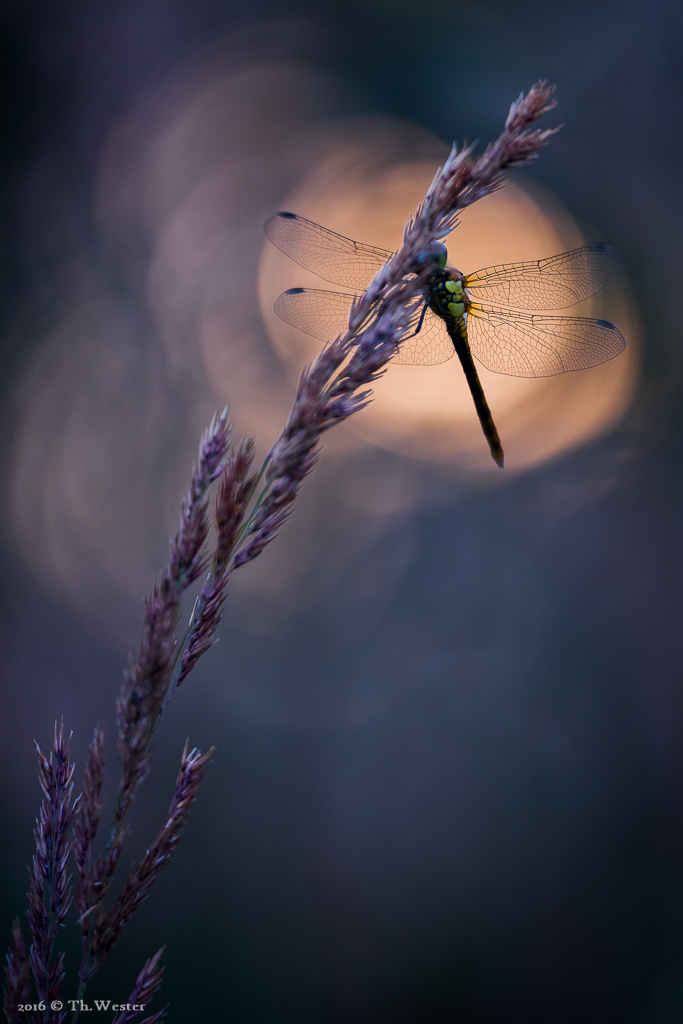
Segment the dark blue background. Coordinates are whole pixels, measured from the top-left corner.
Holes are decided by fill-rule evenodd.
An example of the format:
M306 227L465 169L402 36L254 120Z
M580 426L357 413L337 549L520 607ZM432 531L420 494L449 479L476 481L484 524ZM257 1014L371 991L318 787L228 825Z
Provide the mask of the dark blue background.
M400 551L406 570L381 606L359 613L351 596L361 587L363 566L350 541L363 516L343 509L338 496L358 468L321 466L281 539L304 560L284 619L265 620L255 639L235 608L222 625L221 655L210 655L178 696L160 733L154 772L138 800L135 855L161 819L184 739L219 750L178 855L93 986L93 995L123 1000L144 960L165 942L170 1021L230 1020L244 1024L393 1022L671 1024L683 1014L683 899L681 895L681 590L683 502L681 356L683 16L679 4L622 2L282 2L5 0L2 9L0 296L3 480L8 480L16 429L13 384L60 295L43 284L69 249L105 262L92 219L92 195L101 149L109 128L140 95L227 31L277 18L307 27L298 59L336 74L348 86L345 114L386 114L416 121L444 139L495 137L511 99L541 76L557 84L563 130L533 171L579 220L619 247L645 323L644 375L632 410L610 436L493 490L413 468L430 499L414 516L397 516L372 553L380 570ZM37 797L31 739L47 746L53 722L63 711L80 765L93 723L106 718L113 770L113 704L126 651L85 627L71 607L48 593L9 542L1 552L3 885L0 907L5 924L22 909ZM215 682L222 672L281 705L336 707L344 694L382 693L373 714L258 718L227 714ZM369 453L362 470L371 474L398 457ZM155 541L163 559L163 524Z

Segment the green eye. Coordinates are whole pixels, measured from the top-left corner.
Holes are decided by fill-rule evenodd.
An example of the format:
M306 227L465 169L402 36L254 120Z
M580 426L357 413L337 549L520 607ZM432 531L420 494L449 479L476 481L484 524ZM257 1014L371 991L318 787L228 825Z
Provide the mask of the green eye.
M441 268L445 267L447 260L447 247L442 243L434 241L430 247L430 251L435 262L438 267Z

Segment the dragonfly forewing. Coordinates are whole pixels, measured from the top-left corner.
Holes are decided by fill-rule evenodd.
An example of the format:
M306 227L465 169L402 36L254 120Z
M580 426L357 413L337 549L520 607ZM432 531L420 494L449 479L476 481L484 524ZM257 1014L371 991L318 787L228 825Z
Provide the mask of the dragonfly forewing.
M598 293L613 279L620 267L620 258L612 247L604 243L595 243L542 260L501 265L483 269L467 276L464 282L473 299L500 304L526 310L550 310L567 308Z
M268 219L264 226L265 233L273 244L298 264L325 280L348 288L364 290L382 266L395 256L393 252L354 241L295 214L281 212Z

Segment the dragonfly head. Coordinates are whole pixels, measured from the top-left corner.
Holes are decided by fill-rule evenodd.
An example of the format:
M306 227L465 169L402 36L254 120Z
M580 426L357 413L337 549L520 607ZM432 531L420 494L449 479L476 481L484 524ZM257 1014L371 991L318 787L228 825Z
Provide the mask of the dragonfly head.
M419 253L415 259L415 272L418 272L428 265L435 267L442 268L446 266L447 258L447 249L445 245L438 241L432 241L427 249Z

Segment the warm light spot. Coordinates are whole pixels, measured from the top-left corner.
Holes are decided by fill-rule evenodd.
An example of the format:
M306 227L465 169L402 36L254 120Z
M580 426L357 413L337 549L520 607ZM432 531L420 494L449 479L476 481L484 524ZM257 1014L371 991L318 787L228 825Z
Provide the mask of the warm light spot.
M593 316L616 321L627 340L627 352L602 366L549 378L531 379L500 375L477 366L506 454L506 471L536 465L608 429L627 409L635 384L639 356L634 319L619 278L600 295L569 310L548 315ZM374 388L375 400L366 411L349 421L349 428L361 439L413 456L479 470L498 472L491 460L459 362L455 359L434 367L393 365ZM404 221L425 194L435 172L435 163L424 161L379 167L376 160L363 161L361 153L342 152L318 166L282 206L349 237L394 251L399 246ZM504 188L464 211L460 225L447 240L450 264L466 275L491 265L544 258L587 243L572 220L547 193L535 190L533 196L509 181ZM321 343L280 321L271 309L278 293L294 285L343 291L302 269L266 242L261 263L260 290L262 309L274 344L283 359L296 371L319 352Z
M127 642L138 621L139 597L163 560L198 439L214 411L230 403L237 435L255 435L260 455L267 451L286 422L300 371L320 351L320 343L285 325L272 312L276 295L293 285L335 289L282 255L262 236L263 221L278 209L291 209L352 238L393 249L399 246L404 221L421 200L447 149L425 130L409 122L378 118L330 118L336 86L323 71L280 60L280 28L228 39L225 58L214 55L145 94L110 131L104 150L93 213L103 261L93 263L90 250L66 250L52 282L58 300L41 336L28 345L25 370L13 396L18 424L9 475L13 513L11 541L42 585ZM608 428L627 405L635 380L636 348L624 294L613 284L603 300L576 312L616 321L629 341L628 353L602 367L540 382L480 373L512 469L540 462ZM460 471L463 466L507 480L491 461L461 370L454 359L436 367L391 366L370 407L333 433L336 454L374 444ZM449 260L463 272L507 261L549 256L583 242L572 222L551 202L537 201L510 184L501 193L473 206L449 241ZM303 555L290 538L286 545L274 545L266 567L241 575L235 586L285 609ZM373 523L423 500L407 460L388 460L378 496L371 486ZM372 578L380 590L400 567L394 555ZM270 39L278 59L263 61L263 44ZM307 600L308 582L301 582L296 601ZM379 591L366 599L376 611ZM367 543L353 527L354 542Z

